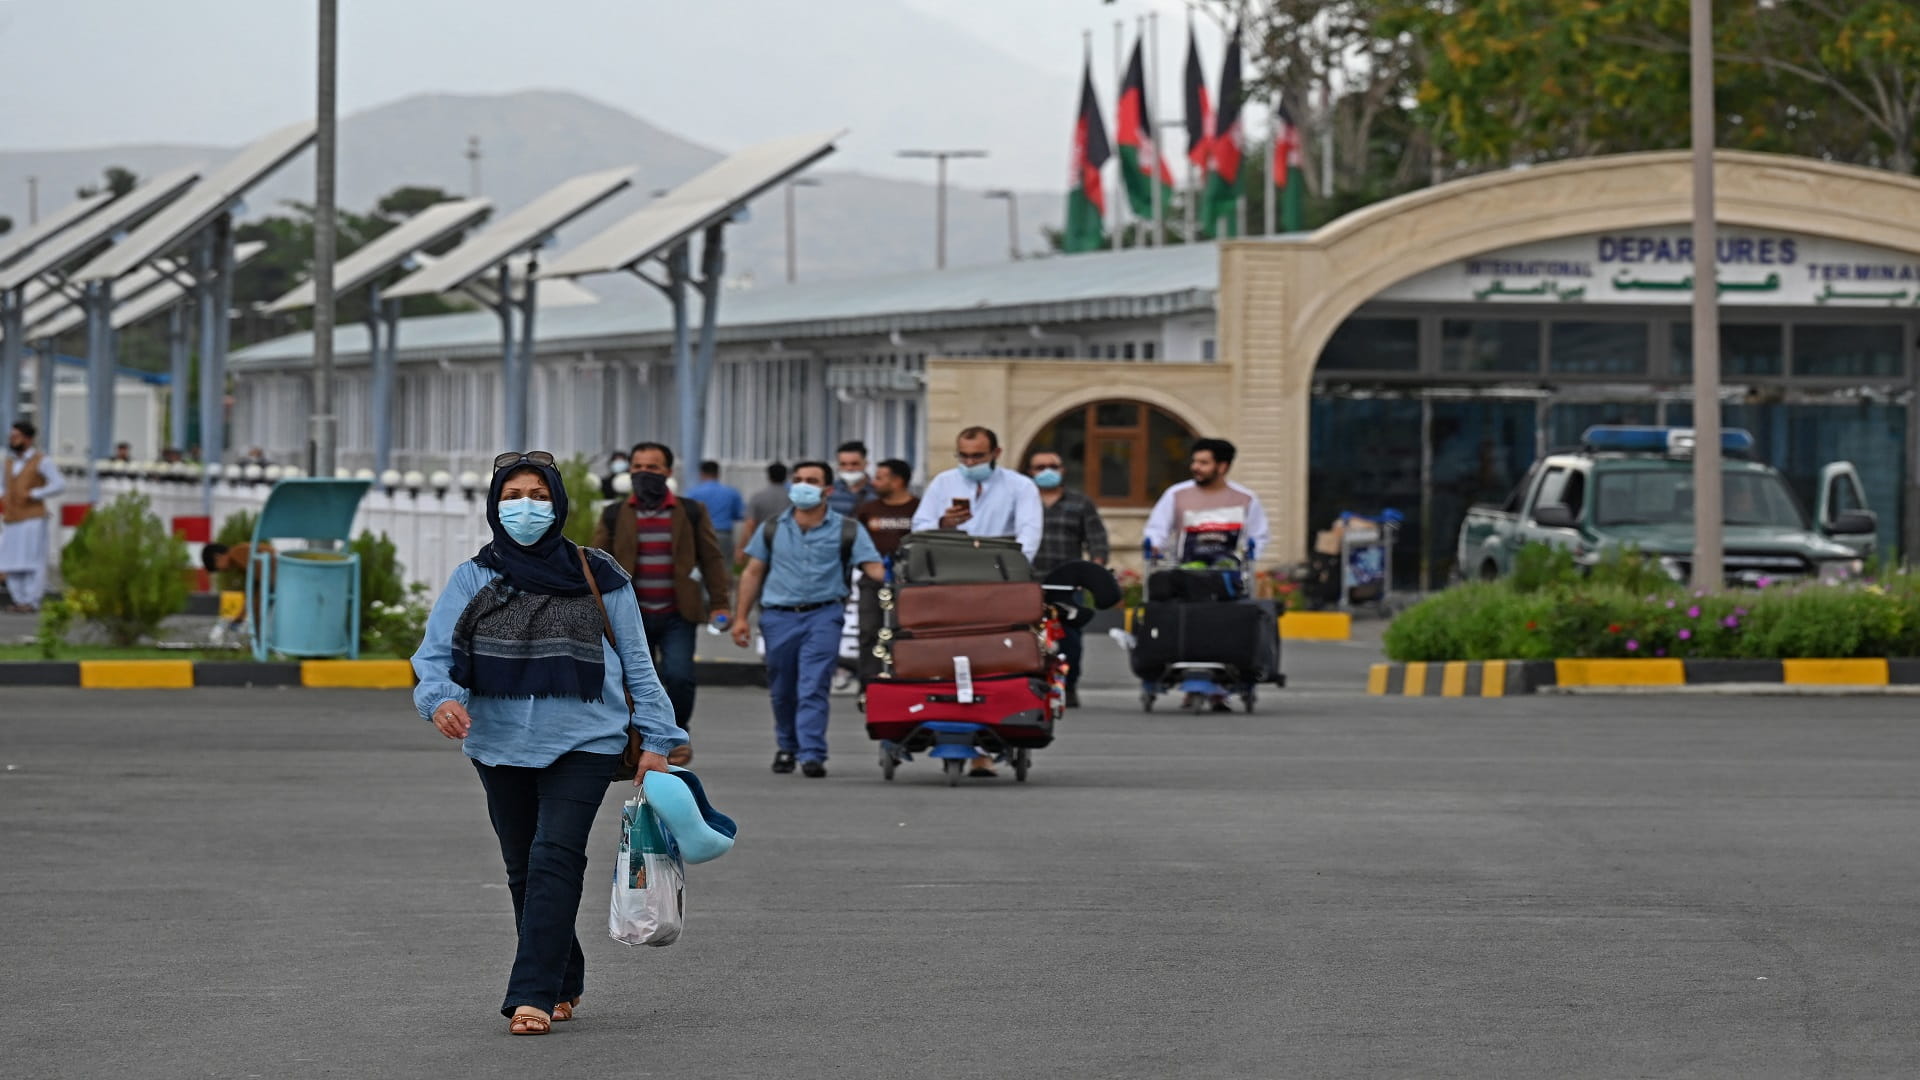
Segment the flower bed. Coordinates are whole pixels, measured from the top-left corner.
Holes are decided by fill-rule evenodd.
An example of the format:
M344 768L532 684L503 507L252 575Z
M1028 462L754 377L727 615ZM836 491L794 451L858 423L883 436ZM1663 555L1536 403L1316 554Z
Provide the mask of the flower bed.
M1564 556L1528 550L1514 576L1498 582L1463 585L1436 595L1402 613L1384 635L1387 654L1393 661L1592 658L1786 659L1920 656L1920 581L1904 573L1851 584L1768 585L1709 594L1692 593L1669 581L1650 562L1629 555L1583 572Z

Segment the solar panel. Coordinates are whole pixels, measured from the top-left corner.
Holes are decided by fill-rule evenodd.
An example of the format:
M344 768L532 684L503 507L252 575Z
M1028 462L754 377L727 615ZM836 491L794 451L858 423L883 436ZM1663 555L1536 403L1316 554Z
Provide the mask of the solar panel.
M556 258L540 275L549 279L618 271L638 264L703 227L730 217L739 207L833 152L835 143L845 131L773 139L731 155L605 231Z
M386 296L394 298L450 292L488 272L512 254L532 247L548 234L628 186L637 172L633 166L580 175L555 187L527 205L491 225L432 266L422 268L385 291Z
M577 307L601 302L601 297L571 280L542 278L536 284L538 305L543 308ZM492 280L483 277L468 283L463 289L488 306L496 305L499 299ZM529 258L526 252L506 259L512 286L518 290L526 281ZM423 266L435 265L440 258L421 255L415 257Z
M77 200L20 232L0 249L0 267L18 258L37 246L77 223L112 200L114 195L109 191L104 191Z
M38 340L56 337L81 325L85 320L84 309L64 293L55 293L42 304L28 309L24 323L27 340ZM167 278L168 273L180 269L179 260L165 259L150 263L117 280L115 284L115 298L122 301L138 296Z
M308 119L273 132L240 151L194 187L183 198L149 220L125 240L111 248L75 273L75 280L83 281L117 278L186 241L230 208L245 192L307 147L315 136L315 122Z
M199 174L199 165L169 171L147 181L84 220L84 225L65 230L10 266L0 270L0 290L10 289L69 262L94 245L143 218L187 189Z
M112 324L115 329L123 329L164 310L187 296L189 291L174 280L170 279L137 295L116 307L112 317ZM268 245L264 242L252 241L235 244L233 251L232 265L236 270L262 253Z
M443 202L426 208L335 264L335 294L347 293L358 289L425 248L430 247L469 226L491 208L492 202L484 197ZM267 312L283 312L311 307L315 301L315 287L310 279L267 306Z

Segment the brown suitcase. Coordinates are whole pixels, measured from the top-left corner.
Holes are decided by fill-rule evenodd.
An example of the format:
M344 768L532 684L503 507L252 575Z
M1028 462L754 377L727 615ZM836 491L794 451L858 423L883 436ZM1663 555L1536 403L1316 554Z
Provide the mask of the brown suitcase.
M1006 582L959 585L894 586L882 595L883 604L890 600L887 623L896 639L971 633L989 633L1017 628L1031 628L1046 617L1043 590L1038 582Z
M955 656L964 656L969 660L971 675L976 678L1004 675L1040 675L1046 672L1046 657L1038 635L1029 629L998 633L895 640L887 643L891 660L889 671L893 678L917 680L951 680L956 678Z

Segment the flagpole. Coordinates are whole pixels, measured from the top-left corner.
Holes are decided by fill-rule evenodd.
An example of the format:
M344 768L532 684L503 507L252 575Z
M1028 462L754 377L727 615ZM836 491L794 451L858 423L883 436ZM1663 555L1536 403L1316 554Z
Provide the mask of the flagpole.
M1148 131L1153 151L1153 172L1151 178L1152 206L1152 221L1149 244L1156 247L1164 244L1164 199L1163 186L1159 179L1160 171L1163 167L1158 123L1151 123ZM1148 15L1150 49L1147 60L1148 92L1152 116L1161 117L1159 50L1157 11Z
M1112 223L1111 250L1121 250L1124 227L1122 204L1125 200L1125 189L1124 180L1119 171L1122 166L1116 164L1116 186L1111 215ZM1114 30L1114 68L1117 88L1122 86L1125 78L1123 40L1123 19L1116 19L1113 24ZM1118 162L1121 156L1116 153L1115 158ZM1119 121L1116 115L1116 134Z
M1198 168L1195 159L1193 140L1189 137L1186 148L1187 170L1187 188L1184 202L1185 242L1190 244L1198 241L1197 216L1197 205L1199 194ZM1189 10L1187 24L1189 47L1188 59L1183 60L1183 92L1191 93L1185 80L1195 76L1188 75L1187 64L1197 64L1197 48L1191 14ZM1190 136L1196 122L1193 118L1194 104L1190 99L1184 104L1183 111L1186 115L1187 131ZM1197 75L1202 81L1201 97L1204 97L1204 72ZM1201 124L1209 122L1202 119Z
M1279 132L1279 96L1276 91L1269 103L1269 138L1267 147L1263 207L1265 226L1265 235L1271 236L1279 234L1276 215L1276 185L1279 179L1286 176L1287 162L1280 160L1278 136Z

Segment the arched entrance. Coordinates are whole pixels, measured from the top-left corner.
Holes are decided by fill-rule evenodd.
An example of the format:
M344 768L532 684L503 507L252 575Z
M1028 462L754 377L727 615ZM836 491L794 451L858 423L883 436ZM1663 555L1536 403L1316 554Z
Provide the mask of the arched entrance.
M1222 359L1234 366L1243 474L1269 478L1276 558L1302 559L1316 518L1307 480L1324 448L1314 413L1316 366L1327 366L1343 323L1405 281L1476 256L1554 240L1680 226L1689 219L1688 155L1660 152L1585 160L1473 178L1376 204L1301 239L1232 242L1223 246L1219 325ZM1510 468L1483 453L1486 426L1532 426L1536 448L1560 441L1555 432L1580 425L1583 413L1651 404L1650 378L1677 372L1674 358L1684 354L1684 327L1669 319L1602 307L1563 284L1564 311L1515 319L1490 310L1509 296L1489 292L1489 316L1415 328L1408 376L1358 379L1334 397L1375 414L1351 425L1375 463L1397 464L1435 455L1433 425L1460 422L1459 445L1444 447L1464 477L1459 498L1482 497ZM1718 213L1722 225L1826 238L1920 257L1920 181L1896 174L1771 155L1724 153L1717 157ZM1912 381L1911 332L1894 352L1864 342L1845 346L1863 359L1825 373L1783 359L1782 381L1845 386L1871 378L1887 384ZM1413 389L1436 371L1463 385L1536 382L1535 391L1490 404L1487 395L1468 395L1488 419L1435 417L1439 395ZM1676 274L1631 275L1651 302ZM1592 391L1581 400L1551 398L1556 375ZM1395 493L1348 490L1353 510L1384 504ZM1535 289L1553 273L1530 266L1517 288ZM1805 337L1861 334L1850 324L1804 332ZM1904 327L1920 310L1877 316L1879 324ZM1416 494L1429 502L1454 496L1429 482ZM1790 354L1795 330L1788 324L1778 350ZM1661 406L1656 419L1683 423L1685 417ZM1394 318L1393 310L1369 310L1366 317ZM1811 269L1802 261L1784 269L1798 275ZM1443 550L1437 536L1421 550ZM1898 439L1908 441L1903 414Z

